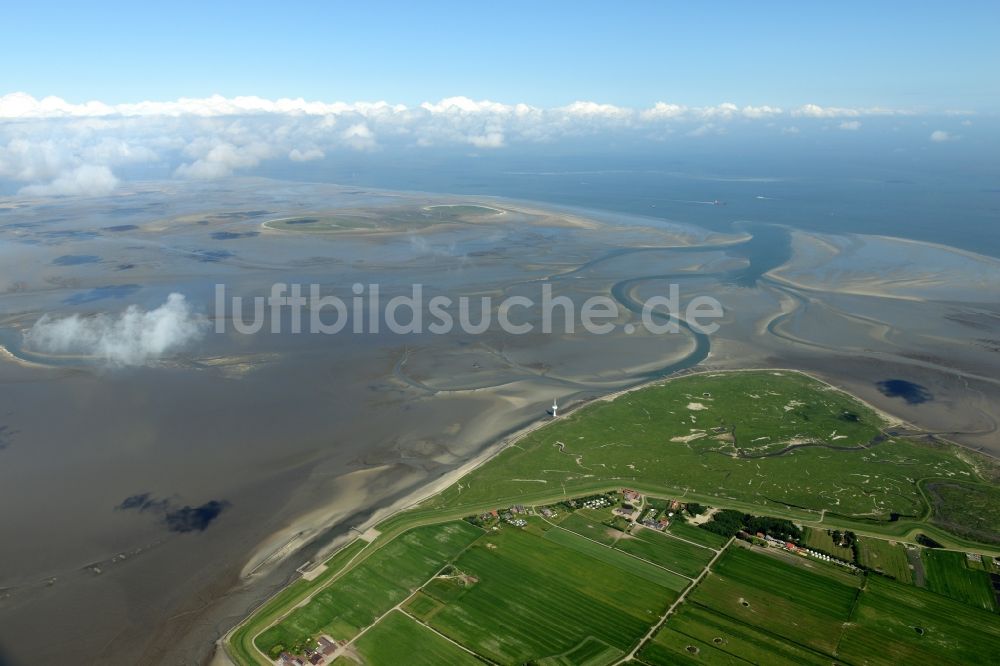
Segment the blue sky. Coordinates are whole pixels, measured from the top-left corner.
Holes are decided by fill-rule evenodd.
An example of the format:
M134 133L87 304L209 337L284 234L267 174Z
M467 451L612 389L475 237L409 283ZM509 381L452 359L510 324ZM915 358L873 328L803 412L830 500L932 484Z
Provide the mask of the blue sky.
M609 2L398 3L292 2L262 4L210 2L140 3L7 3L0 15L0 191L30 196L94 196L114 193L127 180L144 178L211 179L288 169L316 177L334 164L391 163L397 159L527 158L533 155L643 153L662 161L719 149L729 156L748 149L758 156L810 153L825 145L862 163L886 157L911 162L976 164L995 155L1000 117L999 3L952 3L930 10L921 3Z
M228 3L217 2L123 3L6 3L0 34L0 94L21 90L39 98L52 94L76 103L96 98L110 104L223 94L352 101L377 100L411 104L458 95L551 107L583 99L641 108L662 100L700 106L733 100L736 104L882 106L932 111L958 109L991 112L1000 101L999 3L809 3L582 2L480 3L466 1L430 3L340 2Z

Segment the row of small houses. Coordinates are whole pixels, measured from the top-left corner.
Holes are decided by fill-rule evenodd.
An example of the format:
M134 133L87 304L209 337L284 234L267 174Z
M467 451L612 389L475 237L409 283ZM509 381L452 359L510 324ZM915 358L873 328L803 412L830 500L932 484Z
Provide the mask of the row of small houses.
M784 541L765 534L761 532L756 532L756 538L764 541L769 545L780 548L804 556L812 557L819 560L839 565L857 571L858 567L852 563L846 561L808 548L803 547L789 541ZM752 536L745 532L742 532L737 535L742 539L750 540Z
M503 520L516 527L523 527L527 525L527 521L522 518L515 517L521 515L526 515L530 513L528 509L522 505L515 505L508 510L503 512L500 516Z

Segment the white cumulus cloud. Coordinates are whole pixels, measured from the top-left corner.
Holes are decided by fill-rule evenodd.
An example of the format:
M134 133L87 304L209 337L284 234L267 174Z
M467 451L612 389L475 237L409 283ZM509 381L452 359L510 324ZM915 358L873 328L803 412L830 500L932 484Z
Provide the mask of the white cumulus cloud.
M291 161L298 162L305 162L322 159L325 157L325 153L321 150L317 148L308 148L304 149L294 148L289 152L288 156Z
M477 101L461 96L444 99L437 103L426 102L420 105L420 108L433 114L448 114L452 113L479 114L485 113L497 115L512 114L516 107L487 100ZM524 106L523 110L529 108L523 105L518 106Z
M30 196L104 196L113 191L118 185L119 181L107 166L81 165L47 183L26 186L20 189L20 193Z
M633 111L630 109L609 104L596 103L591 101L577 101L559 109L570 116L595 117L601 117L617 119L626 119L632 116Z
M849 131L856 131L860 129L862 125L861 121L854 120L852 121L846 121L842 122L838 125L839 129Z
M807 104L791 110L792 117L818 118L853 118L865 116L880 116L911 115L910 111L899 109L892 109L881 107L825 107L814 104Z
M494 131L481 135L468 137L469 142L473 145L480 148L499 148L504 146L504 136L501 132Z
M764 105L762 106L744 106L740 111L741 115L747 118L758 119L781 115L783 111L780 107Z
M348 145L356 150L370 150L376 147L375 133L364 123L358 123L349 127L343 131L342 136L344 140Z
M25 334L25 342L28 348L46 353L82 355L101 359L111 364L129 366L142 365L176 351L204 335L210 326L207 319L194 313L182 294L172 293L164 304L153 310L145 311L133 305L117 316L104 314L88 317L77 315L59 318L44 315Z
M941 143L950 141L954 139L955 137L947 131L941 130L936 130L931 133L930 138L931 142Z
M683 117L688 112L688 108L682 105L662 102L657 102L652 108L640 111L640 118L647 121L654 120L675 119Z
M222 141L205 140L194 142L187 148L186 152L197 157L195 161L183 164L176 169L176 175L187 178L204 179L214 179L231 175L235 169L256 167L262 160L272 156L275 151L272 146L261 140L250 141L241 145Z
M98 101L75 103L56 97L38 99L23 92L0 95L0 179L15 182L25 194L106 195L139 164L156 164L180 178L206 179L223 178L271 160L304 162L329 158L346 151L386 150L396 147L445 150L466 147L500 150L521 145L585 139L642 140L726 133L739 127L782 126L794 118L804 133L812 121L838 119L845 130L869 116L906 113L882 108L826 107L810 104L786 110L774 105L748 105L731 102L696 107L661 100L648 108L633 108L586 100L549 108L458 96L412 106L385 102L330 102L297 98L268 99L257 96L185 98L169 101L142 101L125 104L109 104Z

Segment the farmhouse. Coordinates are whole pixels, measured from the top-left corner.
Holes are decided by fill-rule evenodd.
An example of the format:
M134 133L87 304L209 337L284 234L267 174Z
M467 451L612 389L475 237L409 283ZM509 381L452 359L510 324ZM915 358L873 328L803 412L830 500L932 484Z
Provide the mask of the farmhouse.
M337 650L337 644L329 637L324 635L319 637L317 640L320 650L323 654L328 656Z
M630 521L634 522L639 519L639 510L629 505L623 505L612 510L614 514L625 518Z

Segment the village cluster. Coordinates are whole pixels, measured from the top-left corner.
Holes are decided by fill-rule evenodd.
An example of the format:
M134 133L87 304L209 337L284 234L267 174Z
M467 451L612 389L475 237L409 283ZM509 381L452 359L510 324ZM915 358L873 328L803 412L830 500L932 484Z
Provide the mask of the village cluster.
M555 520L562 514L584 509L596 511L611 508L605 524L628 533L636 524L659 531L666 530L675 513L685 509L686 505L675 500L671 501L649 499L633 489L624 488L620 490L563 500L555 504L536 507L518 505L490 510L474 516L466 517L467 521L485 529L498 530L503 523L524 528L527 524L526 515L538 515L546 520Z
M533 511L527 507L520 505L514 505L508 508L495 509L473 516L466 517L465 520L484 529L495 531L499 529L501 523L506 523L516 527L525 527L527 524L527 520L521 516L533 515Z

